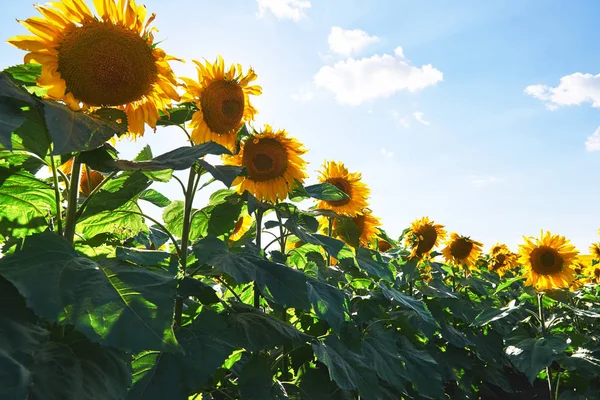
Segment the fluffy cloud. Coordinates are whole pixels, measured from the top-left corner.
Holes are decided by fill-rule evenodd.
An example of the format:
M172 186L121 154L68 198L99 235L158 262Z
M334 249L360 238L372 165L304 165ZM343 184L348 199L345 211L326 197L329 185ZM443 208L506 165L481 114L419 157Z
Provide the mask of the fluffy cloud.
M586 140L585 145L586 150L591 152L596 151L600 151L600 127L598 127L593 134L589 136Z
M417 111L413 113L413 115L414 119L418 121L420 123L424 125L430 125L430 121L425 120L424 117L424 113L420 111Z
M299 92L291 95L292 99L296 101L302 102L306 102L310 101L313 97L313 92L307 89L300 89Z
M359 29L351 30L345 30L337 26L333 26L328 37L329 50L334 53L346 56L350 56L352 54L357 54L370 45L379 41L378 36L371 36L364 31Z
M544 102L549 109L553 110L560 106L577 105L588 102L592 103L592 107L600 108L600 75L585 74L577 72L573 74L564 76L560 79L559 85L555 87L539 84L526 87L524 92L529 95Z
M277 19L290 19L296 22L305 17L305 9L311 8L311 2L307 0L257 0L259 9L258 16L263 17L269 10Z
M402 90L406 90L410 92L415 92L428 86L434 85L443 80L443 73L429 64L421 67L412 66L405 60L402 53L396 49L395 55L386 54L357 59L351 58L338 62L332 66L323 66L314 77L315 85L334 93L338 103L355 106L379 98L387 98Z

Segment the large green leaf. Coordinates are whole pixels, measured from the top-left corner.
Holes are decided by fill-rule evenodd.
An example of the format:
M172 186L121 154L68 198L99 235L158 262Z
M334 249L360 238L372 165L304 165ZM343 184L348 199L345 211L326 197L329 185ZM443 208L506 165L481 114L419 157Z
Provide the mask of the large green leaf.
M390 264L385 262L380 254L377 252L361 247L359 248L356 260L360 268L366 271L370 274L390 282L394 280L394 274L390 268Z
M107 234L114 235L120 239L125 240L134 237L141 232L147 232L148 228L144 222L144 218L138 214L141 210L135 201L128 201L118 208L113 210L106 210L83 218L78 221L77 228L77 232L83 235L85 238L90 239L101 234Z
M0 234L7 236L22 237L42 231L48 227L47 217L56 212L56 206L53 188L28 172L22 171L11 173L7 170L0 168Z
M12 150L11 134L25 122L25 118L20 107L7 97L0 96L0 145L10 150Z
M288 230L304 242L324 247L333 257L337 257L339 253L345 245L342 241L323 235L310 233L295 217L291 218L288 218L284 225Z
M336 201L347 199L350 197L345 193L337 187L327 182L311 185L304 188L308 196L319 200Z
M139 199L147 201L153 204L158 207L163 208L168 206L172 203L168 198L159 192L153 189L147 189L140 194Z
M364 356L369 362L370 367L377 372L378 376L400 391L404 391L406 383L406 372L398 352L393 333L384 329L380 324L373 324L369 329L368 333L362 342L363 352Z
M214 166L203 160L199 160L198 164L213 176L213 178L221 182L229 188L232 184L236 177L239 176L243 169L243 167L234 166L228 165L220 165Z
M313 278L308 278L307 282L308 292L308 297L317 315L324 320L337 332L341 332L343 323L349 318L350 313L348 300L346 294L342 291L326 283Z
M240 398L252 400L265 400L271 398L271 389L273 385L273 374L270 368L269 362L262 358L254 357L244 365L239 376L239 382Z
M242 304L234 303L234 308L237 312L231 313L228 319L228 323L235 333L238 341L238 346L253 351L272 348L286 344L291 343L298 345L311 341L311 337L298 330L291 325L262 312L252 307Z
M412 310L426 323L430 325L437 325L437 324L431 313L423 302L414 298L414 297L406 295L399 291L394 288L388 288L385 284L380 283L379 285L385 297L396 302L397 302L403 306Z
M132 352L147 350L179 351L172 328L173 310L177 284L174 278L139 267L128 265L118 260L108 259L100 263L79 256L63 238L51 233L44 233L27 238L21 251L0 260L0 274L13 283L26 300L29 307L42 317L50 321L73 325L93 341Z
M193 322L177 331L177 338L185 353L182 360L186 377L186 383L190 391L198 391L212 375L217 368L221 366L228 357L237 347L238 340L233 330L229 327L227 317L208 310L200 313Z
M133 372L133 383L126 400L188 400L188 394L184 387L183 372L181 365L175 355L156 351L143 351L135 356L132 362Z
M366 399L377 399L379 391L379 384L376 373L369 365L369 361L361 354L356 353L349 348L335 336L329 335L324 340L312 345L315 354L318 360L327 366L331 378L341 389L352 390L358 389L362 397Z
M35 63L29 63L27 64L22 64L9 67L3 70L3 72L11 76L13 80L16 84L28 86L32 85L36 85L37 80L41 75L42 65Z
M528 338L515 343L509 344L505 350L506 354L516 368L525 374L531 383L535 380L538 374L555 360L561 357L563 352L569 345L567 341L563 338L548 336L550 337L532 338Z
M501 320L520 308L522 304L516 304L516 301L512 301L510 304L505 307L498 309L494 308L490 308L483 311L479 314L477 316L472 323L475 326L483 326L495 321Z
M405 370L409 381L412 382L415 387L420 394L429 398L435 399L444 398L444 394L441 375L440 374L440 367L433 357L426 351L417 349L405 336L399 336L400 342L399 354L405 366Z

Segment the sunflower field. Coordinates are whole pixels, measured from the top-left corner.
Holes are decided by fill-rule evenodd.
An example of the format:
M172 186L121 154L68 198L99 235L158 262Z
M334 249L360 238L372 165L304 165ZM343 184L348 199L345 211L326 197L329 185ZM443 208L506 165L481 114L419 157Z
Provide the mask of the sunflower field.
M0 400L169 399L368 399L600 399L600 244L593 244L585 257L563 236L543 231L536 237L525 237L518 250L496 243L486 254L481 243L425 217L416 220L397 237L387 235L370 204L368 182L341 161L325 160L314 185L305 185L308 176L302 139L272 125L254 126L253 98L262 92L256 71L222 60L195 62L197 77L176 77L170 64L182 61L162 50L155 38L154 16L134 0L93 0L93 7L84 0L60 0L35 7L39 15L20 21L32 34L8 38L8 43L25 51L23 63L3 70L0 80ZM132 161L118 158L118 143L167 126L178 127L190 145L158 153L146 145ZM170 199L152 184L176 180L181 188L179 199ZM149 203L163 210L161 219L144 211ZM198 203L199 192L210 200ZM187 181L173 172L187 173Z

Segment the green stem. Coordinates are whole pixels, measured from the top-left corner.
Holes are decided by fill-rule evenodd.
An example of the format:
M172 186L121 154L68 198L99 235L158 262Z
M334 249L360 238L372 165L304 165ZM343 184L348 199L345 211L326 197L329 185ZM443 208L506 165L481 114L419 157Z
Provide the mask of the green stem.
M332 232L334 220L334 217L330 217L332 216L328 217L328 236L331 237L332 237ZM330 251L327 249L325 249L327 254L328 260L328 265L332 265L333 261Z
M264 211L260 207L256 211L256 245L260 251L261 248L261 242L262 220ZM260 291L255 280L253 289L254 291L254 308L260 308Z
M189 241L189 236L191 225L191 214L197 180L196 172L193 165L189 173L188 183L185 196L184 210L182 234L180 252L180 264L182 273L185 277L187 266L187 261ZM176 302L175 315L175 322L176 326L180 326L181 322L183 307L183 298L178 298Z
M61 236L63 235L62 218L62 214L61 197L58 178L57 168L55 163L54 156L50 156L53 179L56 207L56 223L59 235Z
M95 194L111 179L118 173L114 171L107 176L94 188L91 191L87 197L77 211L76 216L77 219L81 218L82 215L85 210L86 207Z
M77 218L77 206L81 168L81 163L78 156L75 156L73 162L71 174L71 180L69 189L68 198L66 221L64 236L70 243L73 243Z
M286 380L290 378L288 363L288 354L291 350L284 344L282 348L282 373L281 380ZM279 223L280 239L280 250L282 254L285 254L285 251L287 236L284 230L282 219L279 210L276 209L276 216ZM281 318L283 322L287 322L287 308L284 306L282 310Z
M541 328L542 336L546 336L546 326L544 314L543 309L543 293L538 293L538 310ZM548 386L549 394L549 398L552 399L553 397L552 376L549 366L544 369L546 370Z

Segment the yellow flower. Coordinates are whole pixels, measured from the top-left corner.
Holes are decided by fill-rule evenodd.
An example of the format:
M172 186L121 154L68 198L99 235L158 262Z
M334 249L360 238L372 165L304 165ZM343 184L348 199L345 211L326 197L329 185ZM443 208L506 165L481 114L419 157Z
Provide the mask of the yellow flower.
M81 176L79 189L80 193L87 197L105 178L101 173L94 170L89 169L86 165L82 165L81 170Z
M252 226L253 221L251 216L244 212L244 214L237 220L232 232L229 237L229 241L232 242L238 241L240 239L249 231Z
M359 236L358 243L351 237L351 232L347 232L347 225L341 220L337 218L334 220L332 232L334 236L339 238L350 246L354 247L358 244L364 247L374 247L375 241L378 240L379 228L381 226L381 222L379 218L375 217L370 209L364 209L361 214L358 214L351 219L356 228Z
M574 281L574 270L571 268L577 257L578 252L572 244L564 236L554 235L549 232L542 231L539 238L528 237L524 237L525 243L520 245L519 252L521 256L521 261L524 266L527 277L526 285L534 286L538 290L544 290L556 288L568 287Z
M433 248L437 246L445 239L446 233L443 225L434 223L434 221L430 221L428 217L424 217L416 220L411 224L410 230L406 235L405 242L406 246L412 248L410 258L416 257L417 258L427 257Z
M83 0L63 0L35 6L43 17L33 17L20 22L36 36L16 36L9 39L9 43L28 52L24 63L34 62L42 65L41 77L37 80L38 85L47 89L47 98L65 102L71 109L92 111L100 107L112 107L124 110L127 116L130 134L135 136L144 134L144 122L155 129L160 110L166 111L172 100L180 100L175 88L176 79L167 61L175 59L154 45L153 28L148 27L155 17L154 13L147 19L147 12L144 6L138 6L134 0L119 0L118 5L112 0L94 0L98 17L94 15Z
M588 282L596 284L600 284L600 264L596 263L598 264L592 265L587 265L583 271L583 275L585 275L587 279Z
M323 170L319 173L319 181L330 183L347 194L349 198L335 201L321 200L317 203L317 208L332 210L341 215L353 217L363 211L368 205L368 199L370 192L366 184L361 181L362 175L359 173L350 173L343 163L332 161L326 161L323 166Z
M589 250L591 254L595 259L600 260L600 243L593 243L589 248Z
M490 258L488 266L489 270L497 272L500 276L504 275L508 270L515 268L518 264L518 255L510 251L508 247L504 244L495 244L491 249L489 254Z
M469 268L474 267L478 258L481 253L482 244L469 238L469 237L459 235L456 233L452 233L446 243L446 247L441 251L447 263L461 264Z
M306 171L306 163L301 156L307 152L302 144L294 138L288 137L285 130L273 131L270 125L265 125L263 131L250 136L243 142L239 153L233 156L224 156L225 164L245 167L247 175L237 177L232 184L240 194L246 190L259 200L274 203L285 200L291 188L298 182L302 183L307 176Z
M183 101L195 102L198 108L192 117L192 121L189 126L193 129L191 137L193 142L197 144L213 141L222 145L231 151L235 151L237 134L245 122L253 120L257 110L250 104L249 95L261 95L262 87L248 84L257 78L256 73L251 69L244 75L242 71L242 66L233 64L226 71L223 58L219 56L214 64L206 61L205 65L195 60L198 72L198 82L188 78L181 78L185 85L186 92L182 98Z

